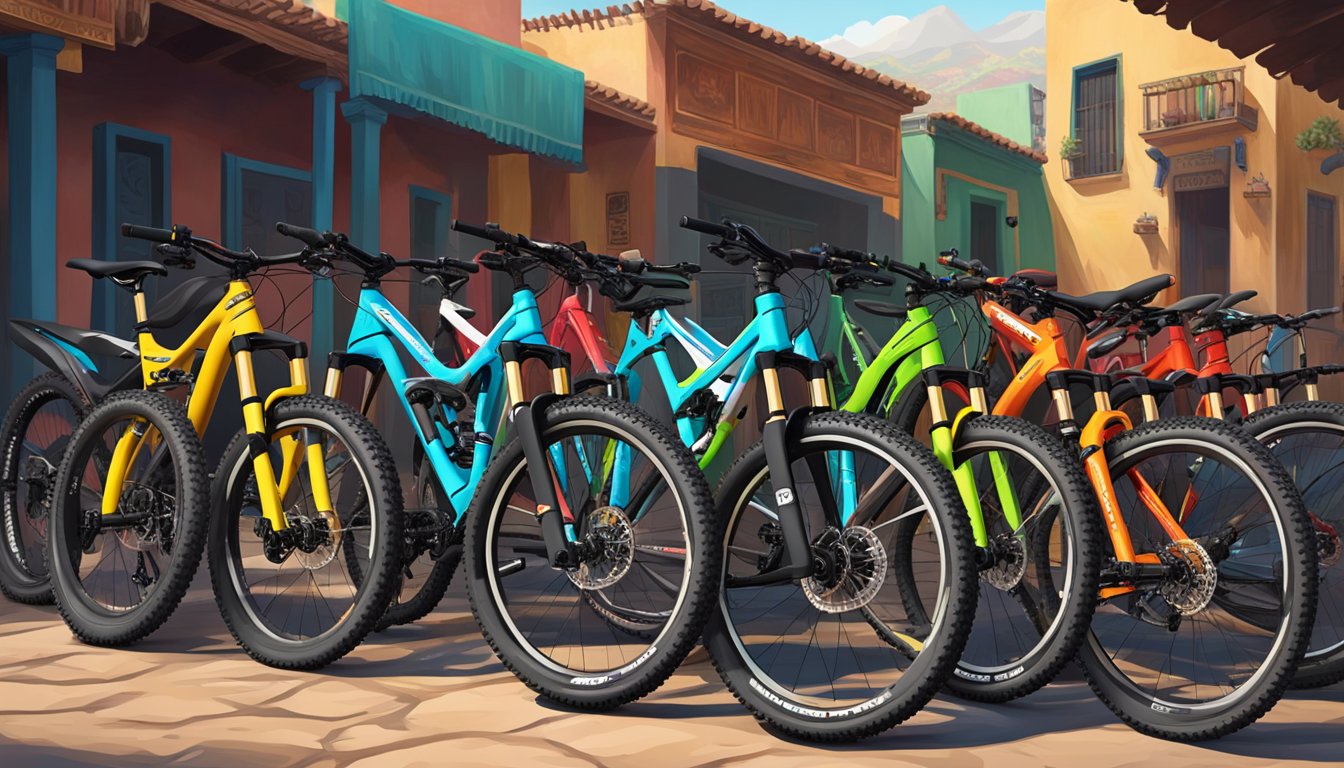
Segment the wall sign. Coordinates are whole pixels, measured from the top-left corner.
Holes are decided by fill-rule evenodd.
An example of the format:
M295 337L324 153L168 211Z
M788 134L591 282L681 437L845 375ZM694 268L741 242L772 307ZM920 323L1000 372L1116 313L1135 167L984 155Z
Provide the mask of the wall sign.
M607 242L609 246L628 246L630 242L630 217L629 192L614 192L606 194Z
M1226 145L1199 151L1171 156L1171 174L1173 178L1173 190L1178 191L1193 191L1227 187L1229 182L1231 151Z

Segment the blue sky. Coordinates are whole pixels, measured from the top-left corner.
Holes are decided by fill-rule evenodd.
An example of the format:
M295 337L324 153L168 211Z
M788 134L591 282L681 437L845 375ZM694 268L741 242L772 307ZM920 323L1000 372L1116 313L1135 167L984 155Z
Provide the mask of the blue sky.
M736 14L775 28L787 34L818 40L842 33L849 26L859 21L875 21L889 15L912 17L939 5L946 5L953 9L971 29L979 29L994 23L1013 11L1028 10L1044 10L1044 0L891 0L831 0L827 2L812 0L714 0L717 4ZM575 9L580 11L629 1L603 0L585 3L580 0L522 0L523 17L557 14Z

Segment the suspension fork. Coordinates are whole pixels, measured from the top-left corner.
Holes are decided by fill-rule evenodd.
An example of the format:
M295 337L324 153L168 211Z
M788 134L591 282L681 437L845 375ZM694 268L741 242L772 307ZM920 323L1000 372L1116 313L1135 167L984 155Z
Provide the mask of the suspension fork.
M252 462L263 516L269 521L272 530L279 531L289 527L283 512L277 476L269 454L264 399L258 394L253 363L253 349L250 335L240 335L232 338L229 345L237 374L248 452Z
M574 514L568 506L557 474L543 442L544 421L547 408L569 393L568 369L570 356L564 351L548 346L503 341L499 346L499 354L503 363L510 419L515 425L527 464L536 504L536 514L551 567L572 568L579 566L578 554L573 537ZM528 359L540 359L548 365L552 378L552 392L539 395L530 401L525 399L521 364Z

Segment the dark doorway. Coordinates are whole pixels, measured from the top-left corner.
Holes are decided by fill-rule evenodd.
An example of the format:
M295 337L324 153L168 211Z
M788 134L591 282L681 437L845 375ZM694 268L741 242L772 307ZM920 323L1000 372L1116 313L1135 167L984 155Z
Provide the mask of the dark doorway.
M1307 275L1307 309L1335 306L1339 303L1339 253L1337 231L1337 205L1334 197L1308 191L1307 200Z
M991 275L999 275L999 246L1000 242L999 229L1000 218L998 206L987 202L970 201L970 252L968 258L977 259L983 263Z
M1230 232L1229 193L1226 187L1176 193L1176 213L1179 229L1179 273L1181 295L1187 296L1205 293L1227 293L1229 289Z

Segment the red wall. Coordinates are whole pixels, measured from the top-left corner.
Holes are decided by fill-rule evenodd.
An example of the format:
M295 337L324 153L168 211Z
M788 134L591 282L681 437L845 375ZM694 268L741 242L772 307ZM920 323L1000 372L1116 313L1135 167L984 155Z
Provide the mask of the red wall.
M203 236L221 237L221 166L223 153L304 169L311 168L311 95L296 86L268 86L215 65L186 65L165 53L149 48L122 47L115 53L85 48L85 73L58 73L58 259L90 256L92 236L94 126L105 121L122 124L171 137L171 221L187 225ZM451 128L428 118L392 116L382 130L381 217L382 250L404 257L409 249L410 184L425 187L453 197L454 215L478 222L486 218L487 155L498 147L475 134ZM89 323L92 281L85 273L58 269L58 322L81 326ZM348 230L350 199L350 130L338 110L336 136L335 229ZM263 321L274 321L285 298L297 298L311 281L305 274L274 277L279 286L257 282ZM480 275L469 288L470 302L487 308L489 275ZM409 296L406 282L387 282L387 290L400 304ZM310 298L304 294L286 318L291 323L308 313ZM307 320L286 330L304 339L310 335ZM337 340L343 340L346 327L336 328Z
M458 26L516 47L520 45L521 35L521 0L392 0L396 5L426 16Z

